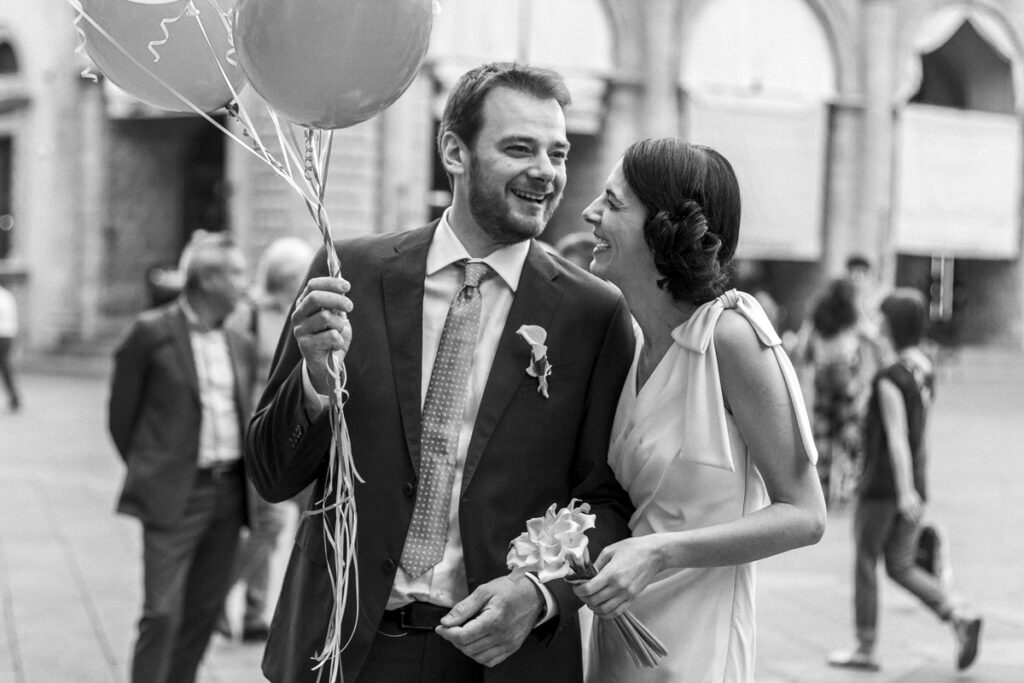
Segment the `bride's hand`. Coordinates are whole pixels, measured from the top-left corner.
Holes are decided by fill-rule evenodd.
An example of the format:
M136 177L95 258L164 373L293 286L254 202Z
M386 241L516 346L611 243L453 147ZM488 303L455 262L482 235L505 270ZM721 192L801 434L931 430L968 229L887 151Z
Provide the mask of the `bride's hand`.
M625 612L631 604L661 570L664 560L660 545L654 535L626 539L605 547L594 564L599 573L588 582L574 587L574 591L598 617L613 618Z

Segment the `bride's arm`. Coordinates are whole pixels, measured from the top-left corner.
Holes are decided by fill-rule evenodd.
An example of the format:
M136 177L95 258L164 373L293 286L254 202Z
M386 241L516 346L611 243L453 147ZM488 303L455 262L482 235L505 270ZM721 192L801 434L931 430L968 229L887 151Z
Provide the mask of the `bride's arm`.
M693 530L655 534L628 539L607 547L595 562L599 575L577 589L577 594L600 616L616 616L623 612L661 570L673 568L727 566L750 562L817 542L824 532L826 509L817 473L803 446L794 410L804 406L794 406L773 349L761 345L750 325L740 314L725 310L715 330L715 341L723 393L740 433L766 485L771 502L766 508L726 523Z

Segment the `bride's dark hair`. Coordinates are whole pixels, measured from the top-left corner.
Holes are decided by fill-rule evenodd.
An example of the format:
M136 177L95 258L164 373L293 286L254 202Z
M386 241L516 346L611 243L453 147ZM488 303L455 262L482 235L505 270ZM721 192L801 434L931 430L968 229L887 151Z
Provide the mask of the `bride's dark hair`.
M622 165L625 180L646 209L647 215L643 230L646 242L651 250L657 270L663 277L656 283L678 300L699 305L713 299L726 290L730 277L730 265L738 241L740 221L740 195L737 179L729 162L718 152L708 147L690 144L676 138L644 139L631 145L624 154Z

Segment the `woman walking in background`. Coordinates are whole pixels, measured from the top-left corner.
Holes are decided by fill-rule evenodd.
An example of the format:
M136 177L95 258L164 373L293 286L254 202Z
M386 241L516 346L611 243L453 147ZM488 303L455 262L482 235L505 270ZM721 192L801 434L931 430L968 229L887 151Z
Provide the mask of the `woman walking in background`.
M801 368L811 407L812 426L819 457L817 466L827 505L831 507L853 499L860 467L860 441L863 417L869 389L871 367L867 360L872 356L864 348L870 343L861 332L855 288L850 280L843 278L831 281L816 303L812 313L810 330L805 342L795 355Z

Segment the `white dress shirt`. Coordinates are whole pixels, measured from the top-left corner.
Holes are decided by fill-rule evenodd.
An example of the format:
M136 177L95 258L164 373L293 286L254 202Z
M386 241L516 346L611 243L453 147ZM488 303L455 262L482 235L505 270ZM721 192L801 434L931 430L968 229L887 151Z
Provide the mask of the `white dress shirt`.
M198 381L201 406L200 434L198 464L201 469L241 460L241 434L235 399L235 382L234 371L224 328L206 328L183 295L179 301L189 324L189 337Z
M15 338L18 333L18 317L16 301L12 293L4 287L0 286L0 338Z

